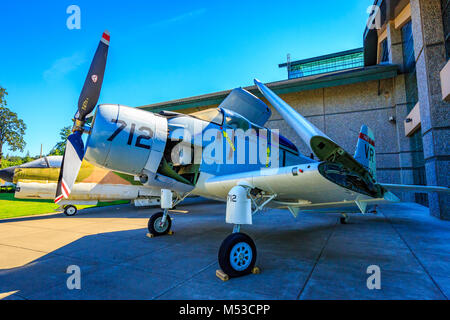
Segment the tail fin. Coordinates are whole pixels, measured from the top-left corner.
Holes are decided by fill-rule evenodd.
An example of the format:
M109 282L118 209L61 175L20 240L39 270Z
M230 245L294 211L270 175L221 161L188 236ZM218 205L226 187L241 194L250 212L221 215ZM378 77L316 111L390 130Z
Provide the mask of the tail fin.
M375 144L374 135L371 129L366 126L367 125L362 125L359 135L355 153L354 158L366 168L371 174L375 181L376 179L376 163Z

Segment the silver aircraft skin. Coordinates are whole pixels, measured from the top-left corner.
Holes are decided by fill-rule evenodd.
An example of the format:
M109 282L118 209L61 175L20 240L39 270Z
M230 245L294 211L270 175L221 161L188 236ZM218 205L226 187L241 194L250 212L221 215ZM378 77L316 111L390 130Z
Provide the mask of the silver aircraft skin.
M188 115L168 111L156 113L120 105L103 104L96 107L101 85L97 83L97 73L103 77L109 43L109 33L105 33L94 58L80 98L72 135L68 138L55 203L69 196L83 159L96 166L140 177L140 182L145 186L160 193L163 212L157 213L150 218L148 226L149 232L154 235L164 235L170 231L172 223L167 210L190 194L227 202L225 221L233 225L233 233L226 237L219 250L218 258L221 269L232 278L252 272L256 259L256 246L249 236L240 232L241 226L252 224L252 216L267 206L286 209L296 217L300 211L315 211L332 210L343 215L340 222L347 223L348 217L344 212L370 213L377 204L400 200L390 190L421 192L450 192L444 187L389 185L379 183L376 178L375 144L374 133L364 124L359 132L355 155L351 155L297 112L261 82L255 79L256 87L299 137L311 149L318 161L301 155L294 144L274 131L264 126L271 116L271 109L260 99L242 88L234 89L216 109L205 110ZM256 150L259 155L267 153L266 161L251 161L251 154ZM238 130L245 132L253 128L257 138L239 135ZM86 149L81 138L83 133L87 133ZM92 121L87 124L88 115L93 115Z
M69 198L59 201L60 209L64 209L64 214L72 216L77 213L77 206L82 205L96 205L100 202L110 202L120 200L131 200L136 207L150 206L159 205L159 190L153 190L144 186L132 176L122 174L118 175L111 171L96 167L85 162L81 168ZM0 170L0 178L11 186L16 186L14 195L15 199L40 200L44 199L53 200L56 190L56 185L60 169L62 162L63 156L47 156L16 166L11 167Z

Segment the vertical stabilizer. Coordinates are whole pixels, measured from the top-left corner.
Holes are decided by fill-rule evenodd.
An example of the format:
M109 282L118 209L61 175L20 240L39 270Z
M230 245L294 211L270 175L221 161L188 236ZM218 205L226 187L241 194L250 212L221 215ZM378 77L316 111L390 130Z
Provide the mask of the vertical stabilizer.
M375 181L376 179L376 163L375 144L374 135L371 129L366 126L367 125L362 125L359 135L355 153L354 158L362 165L371 173Z

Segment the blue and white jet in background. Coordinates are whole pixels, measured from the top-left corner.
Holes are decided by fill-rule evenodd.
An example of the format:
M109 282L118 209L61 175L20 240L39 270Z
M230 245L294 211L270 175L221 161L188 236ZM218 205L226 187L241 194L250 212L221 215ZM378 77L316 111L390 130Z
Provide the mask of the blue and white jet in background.
M110 104L99 105L94 112L100 93L109 45L109 33L105 32L95 54L80 97L72 134L68 139L59 178L55 202L68 197L73 186L83 159L97 166L137 176L145 186L160 193L162 212L156 213L149 219L148 228L150 233L157 236L167 234L171 227L171 220L168 214L170 208L190 194L226 201L226 222L234 225L233 233L226 237L219 249L218 260L223 271L232 278L250 273L255 264L257 252L253 240L239 230L242 225L252 224L252 216L266 207L288 209L296 218L300 211L334 211L342 214L341 222L346 223L348 219L347 212L371 212L377 204L400 201L391 191L434 192L449 192L448 188L442 187L381 184L376 179L375 143L373 132L363 125L359 136L355 155L351 156L341 147L298 113L261 82L255 79L255 85L264 96L320 161L301 155L294 144L264 126L271 115L271 110L264 102L249 92L239 88L232 91L218 108L205 110L188 115L167 111L156 114L140 109ZM254 128L258 139L252 139L229 133L231 129L246 131ZM251 149L263 154L267 150L268 162L250 162ZM221 139L225 142L223 150L216 149L212 154L209 146ZM204 135L212 129L219 134L205 142ZM189 140L179 135L180 129L192 135ZM83 132L88 135L85 149L82 137ZM258 145L261 137L267 138L266 144ZM276 150L278 157L269 157ZM244 163L235 163L240 156ZM196 160L199 149L201 161ZM209 161L212 156L216 161Z

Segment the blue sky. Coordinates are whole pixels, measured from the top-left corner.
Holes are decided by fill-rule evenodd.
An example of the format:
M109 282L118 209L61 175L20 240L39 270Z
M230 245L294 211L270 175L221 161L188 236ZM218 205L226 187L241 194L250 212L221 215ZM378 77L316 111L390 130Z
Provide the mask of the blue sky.
M99 103L116 103L135 106L165 101L250 85L255 77L265 82L287 79L286 70L277 68L279 63L285 62L287 52L295 60L360 47L367 16L366 9L373 0L321 1L300 0L290 1L149 1L78 1L44 0L40 1L3 1L0 12L0 28L2 32L0 51L0 85L8 90L8 106L24 120L28 127L25 137L27 145L23 153L9 151L6 145L3 149L4 154L24 155L28 150L32 156L39 154L41 142L47 154L57 141L60 128L71 124L80 92L92 58L103 30L108 29L111 34L111 43L103 87ZM67 6L77 4L81 10L81 30L69 30L66 26Z

